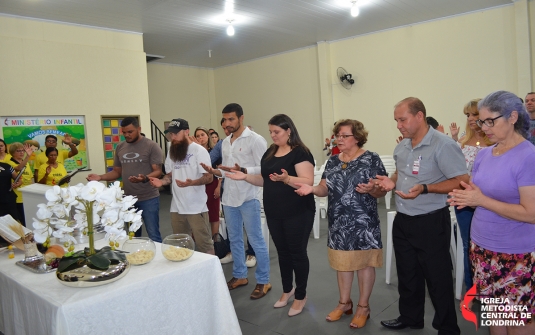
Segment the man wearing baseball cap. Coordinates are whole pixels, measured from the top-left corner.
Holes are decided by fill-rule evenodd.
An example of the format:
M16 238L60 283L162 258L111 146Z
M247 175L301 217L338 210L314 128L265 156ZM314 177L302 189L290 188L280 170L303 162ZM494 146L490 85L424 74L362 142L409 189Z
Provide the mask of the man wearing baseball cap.
M165 170L167 174L161 179L154 177L149 178L151 186L158 188L164 185L171 185L173 192L173 198L171 204L171 222L173 233L184 233L189 234L193 233L198 251L210 254L214 254L213 242L211 236L211 228L208 217L207 198L204 186L212 182L213 176L202 168L201 163L211 165L210 156L205 148L191 140L189 136L189 125L186 120L178 118L172 120L165 132L171 138L171 144L168 155L165 161Z

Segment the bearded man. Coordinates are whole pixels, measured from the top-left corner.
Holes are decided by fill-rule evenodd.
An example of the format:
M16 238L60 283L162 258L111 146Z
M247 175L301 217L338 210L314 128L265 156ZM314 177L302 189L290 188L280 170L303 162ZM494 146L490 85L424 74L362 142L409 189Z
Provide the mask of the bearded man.
M171 121L165 133L170 135L171 141L170 149L165 162L165 170L169 172L161 179L150 177L150 184L156 188L171 184L173 196L170 209L172 230L174 234L184 233L195 236L196 247L198 251L210 254L214 254L213 242L211 236L211 228L208 217L207 198L204 186L212 182L213 176L201 167L201 163L211 165L210 156L205 148L191 140L189 136L189 125L186 120L178 118Z

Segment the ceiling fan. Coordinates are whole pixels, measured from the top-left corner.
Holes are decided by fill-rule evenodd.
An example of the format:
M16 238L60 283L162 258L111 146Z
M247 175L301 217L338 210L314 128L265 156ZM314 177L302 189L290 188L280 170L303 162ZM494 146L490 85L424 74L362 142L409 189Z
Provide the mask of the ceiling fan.
M355 81L352 79L352 75L346 71L343 67L338 67L337 72L337 76L339 79L342 86L348 90L351 89L351 88Z

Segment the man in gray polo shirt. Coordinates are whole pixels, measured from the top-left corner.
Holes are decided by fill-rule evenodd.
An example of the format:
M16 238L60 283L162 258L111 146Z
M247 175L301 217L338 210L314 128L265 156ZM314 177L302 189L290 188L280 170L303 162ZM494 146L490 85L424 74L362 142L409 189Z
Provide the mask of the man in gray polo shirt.
M431 300L435 309L435 314L432 325L440 335L451 334L460 334L456 316L451 269L451 260L449 252L451 223L449 209L446 201L448 192L460 186L460 181L468 181L465 159L458 145L450 138L427 125L425 107L419 98L409 97L395 105L394 116L397 126L404 138L396 147L394 153L397 169L391 179L385 176L377 176L381 188L387 192L396 187L395 198L398 213L394 221L392 234L398 275L399 309L400 315L397 319L381 321L382 326L391 329L402 329L408 327L420 330L424 325L425 284L427 284Z

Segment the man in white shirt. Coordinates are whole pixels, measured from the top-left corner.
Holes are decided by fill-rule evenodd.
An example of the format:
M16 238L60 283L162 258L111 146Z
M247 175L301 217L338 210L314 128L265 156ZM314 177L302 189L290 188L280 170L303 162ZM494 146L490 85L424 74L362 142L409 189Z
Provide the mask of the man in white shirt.
M250 299L259 299L266 295L271 288L269 281L270 268L268 250L262 235L260 213L260 203L258 199L258 187L243 181L238 181L226 178L222 201L234 261L233 268L233 278L227 283L229 290L248 284L247 273L247 267L245 263L243 233L244 224L248 240L256 252L257 266L255 273L257 284ZM231 172L231 169L240 170L244 173L255 174L260 174L260 161L267 148L266 140L256 133L247 128L243 123L244 116L242 108L239 104L233 103L227 105L223 110L223 127L232 134L222 141L222 166L218 169L212 169L209 164L202 164L205 170L216 175L225 177L225 173Z
M161 179L150 177L150 184L157 189L163 185L172 185L173 197L171 204L171 223L174 234L182 233L193 234L198 251L210 254L214 254L213 242L211 238L211 228L208 218L207 197L204 186L212 182L213 176L202 169L201 164L210 164L210 157L206 149L189 138L189 125L186 120L178 118L172 120L165 132L170 134L171 144L169 152L165 162L165 169L168 173Z

